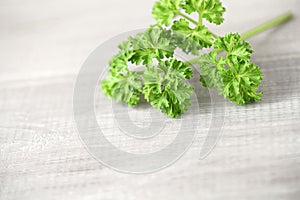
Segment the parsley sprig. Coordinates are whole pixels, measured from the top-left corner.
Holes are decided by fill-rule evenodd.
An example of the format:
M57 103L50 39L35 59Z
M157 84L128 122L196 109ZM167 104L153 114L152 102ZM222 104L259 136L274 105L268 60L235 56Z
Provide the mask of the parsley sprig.
M128 40L119 45L119 53L112 58L109 63L110 67L109 74L104 81L101 82L102 90L107 96L119 102L123 102L131 106L138 104L143 96L154 108L161 111L171 117L176 118L188 110L191 103L191 96L194 89L187 81L194 75L190 65L198 64L200 72L199 82L205 87L217 89L221 95L233 102L242 105L261 100L262 92L258 92L263 76L260 68L251 62L251 55L254 52L249 43L244 40L266 29L284 22L292 18L292 14L288 13L269 22L255 28L244 34L234 33L228 33L223 36L219 36L212 32L205 24L205 22L220 25L224 20L223 15L226 10L219 0L160 0L155 3L153 9L152 13L157 22L155 25L151 25L145 32L137 34L135 37L129 37ZM198 56L195 59L185 62L175 58L174 54L177 49L180 49L187 54ZM138 66L143 65L145 71L136 71L128 69L130 65ZM205 48L212 50L208 53L200 55L200 51ZM198 17L197 20L193 18L195 12Z

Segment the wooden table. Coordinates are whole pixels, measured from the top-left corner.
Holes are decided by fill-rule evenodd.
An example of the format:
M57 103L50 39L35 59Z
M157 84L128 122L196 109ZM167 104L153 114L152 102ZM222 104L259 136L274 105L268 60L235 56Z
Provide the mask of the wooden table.
M262 102L241 107L227 102L223 115L224 121L221 137L212 152L204 159L198 159L205 138L203 134L198 134L191 148L176 162L170 166L155 173L136 175L117 172L103 165L87 152L78 135L73 115L72 98L76 77L84 61L97 46L114 36L126 31L143 28L154 22L151 16L151 8L154 1L138 0L125 1L121 0L99 1L93 0L81 1L59 0L51 1L29 0L24 1L2 0L0 4L0 50L1 54L0 93L0 200L69 199L133 200L137 199L186 200L213 199L298 200L300 196L300 26L299 10L300 2L296 0L282 1L278 0L224 1L227 11L222 28L210 26L215 32L224 33L231 31L244 32L270 19L290 10L296 15L293 20L281 26L274 28L248 40L256 51L252 61L261 66L265 77L262 84L264 94ZM159 143L169 137L174 137L175 126L164 136L152 141L151 144L135 142L119 136L112 121L112 115L106 115L107 121L102 119L101 123L107 125L106 130L116 145L133 152L141 150L145 153L160 149ZM212 107L208 93L204 91L199 115L203 120L200 127L204 132L209 129ZM131 110L133 117L145 116L150 109ZM110 105L109 100L97 103L99 110Z

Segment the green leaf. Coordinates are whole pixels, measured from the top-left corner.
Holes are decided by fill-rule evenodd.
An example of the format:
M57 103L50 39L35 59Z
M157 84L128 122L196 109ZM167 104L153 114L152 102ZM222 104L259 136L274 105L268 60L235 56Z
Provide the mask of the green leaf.
M157 68L152 67L146 69L143 75L144 83L143 94L145 95L145 99L155 108L161 111L171 117L175 118L184 113L188 109L191 104L190 97L194 89L189 84L185 82L185 73L175 70L178 67L170 66L170 62L162 62L158 64L158 69L163 72L158 72ZM173 64L178 62L174 61Z
M235 102L239 105L243 105L243 104L261 100L262 93L257 93L258 88L262 80L263 76L259 67L251 63L238 64L234 64L228 69L224 68L219 70L220 75L222 79L224 86L223 90L220 92L225 96L223 97L228 97L230 101Z
M105 80L101 82L102 89L103 93L108 95L111 98L118 102L123 102L131 106L135 105L139 102L140 98L140 94L142 93L142 82L136 72L127 72L129 73L118 75L120 76L115 76L110 74Z
M129 60L133 63L137 64L141 64L141 63L148 66L152 64L154 58L158 59L158 60L166 58L172 57L174 53L174 51L176 47L174 43L170 38L172 38L171 31L155 26L153 26L149 28L143 33L138 34L136 37L130 39L132 46L132 54L133 54Z
M171 59L170 61L161 62L160 65L165 68L170 67L175 71L180 74L186 79L190 79L193 75L192 69L188 66L188 64L181 61L175 59Z
M253 51L248 43L241 41L240 36L241 35L229 33L222 37L218 37L214 44L214 50L207 54L205 54L199 59L200 69L200 81L204 87L217 88L224 97L228 97L230 101L235 102L239 105L243 105L243 104L261 100L262 93L257 93L258 88L262 80L263 76L259 67L254 65L250 61L251 54ZM219 54L224 51L225 51L225 54Z
M207 48L212 46L213 42L213 34L204 26L198 26L194 29L190 28L188 21L184 19L180 19L179 21L175 21L172 27L172 29L174 32L174 38L176 43L183 51L187 53L191 53L194 55L198 55L200 50L203 48Z
M118 54L114 56L113 56L111 60L109 61L110 69L110 73L115 76L118 76L120 74L125 73L129 70L127 66L128 61L132 55L126 54Z
M152 12L153 17L156 19L159 25L164 25L168 26L170 25L172 20L177 14L180 8L180 3L181 5L182 0L161 0L157 2L154 5Z
M222 3L218 0L186 0L184 5L183 7L186 12L186 13L190 14L196 12L202 16L204 18L211 23L213 23L219 25L224 21L223 14L224 13L226 9L222 6Z
M119 45L119 53L112 58L109 63L110 67L109 74L104 81L101 82L102 92L118 102L123 102L129 105L136 105L140 100L140 96L144 95L145 99L155 108L161 111L171 117L175 118L186 112L191 104L191 95L193 92L193 87L186 81L193 76L193 72L188 62L183 62L174 58L174 53L177 47L187 54L199 55L200 49L213 47L212 51L201 56L197 59L189 62L193 63L198 62L200 69L200 81L204 87L213 88L217 89L224 97L240 105L261 100L262 93L258 92L263 76L259 67L251 63L251 54L254 52L248 42L243 41L238 33L231 33L227 34L223 37L219 37L209 31L207 27L202 24L203 18L209 22L218 25L224 21L223 14L225 10L220 0L161 0L155 3L152 13L158 24L149 27L146 31L128 39ZM138 65L142 64L145 68L145 72L137 72L129 70L128 65ZM193 13L198 14L199 23L189 15ZM245 37L254 34L249 32ZM180 19L174 20L177 16Z
M218 88L216 89L222 88L223 85L219 71L220 68L224 68L226 64L225 60L222 57L218 58L217 56L217 52L215 51L211 51L210 53L202 55L198 61L200 70L200 81L204 87L213 88Z
M251 48L250 44L242 40L241 41L241 36L237 33L231 33L227 34L223 37L218 37L214 44L214 48L219 50L222 51L226 51L228 57L232 57L236 63L240 61L237 60L243 60L247 62L250 60L251 55L253 52L252 48Z

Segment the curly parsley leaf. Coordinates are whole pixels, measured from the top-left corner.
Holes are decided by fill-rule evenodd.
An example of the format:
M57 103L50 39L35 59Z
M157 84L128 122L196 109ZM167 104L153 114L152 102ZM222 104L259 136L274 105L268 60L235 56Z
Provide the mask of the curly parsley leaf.
M213 43L213 34L204 26L198 26L195 28L190 28L189 23L189 22L184 19L180 19L179 21L175 21L172 27L172 29L174 32L174 36L176 43L183 51L187 53L191 53L195 55L198 55L200 49L210 47Z
M214 48L220 51L224 51L226 52L228 57L233 57L233 58L242 60L249 61L252 53L253 53L253 51L249 43L245 42L246 41L241 40L241 36L237 33L230 33L228 34L227 34L223 37L218 37L214 44Z
M153 107L161 111L171 117L175 118L186 111L190 107L191 103L190 97L194 89L189 84L185 82L185 78L191 76L185 74L190 74L183 71L190 71L186 69L180 72L176 70L182 68L183 64L179 61L172 61L170 62L160 62L157 68L163 72L159 72L156 68L152 67L146 69L143 75L144 84L143 93L145 95L145 99L150 102Z
M222 81L224 85L224 87L221 92L225 96L223 97L228 97L230 101L235 102L239 105L242 105L246 103L251 103L255 101L260 101L261 99L262 93L257 93L258 88L262 80L263 76L259 67L251 63L245 63L243 64L233 64L232 69L227 69L223 68L219 70L220 76L222 77Z
M208 54L203 55L199 60L201 74L200 81L204 87L217 88L224 97L228 97L230 101L236 102L239 105L261 100L262 93L257 93L258 88L262 80L263 76L259 67L250 62L250 56L253 51L248 43L240 40L240 35L230 33L222 37L218 37L214 45L215 50L212 51ZM218 55L221 51L225 51L224 57Z
M183 62L176 59L171 59L170 61L166 61L161 63L160 65L166 68L169 67L170 67L175 71L180 74L186 79L190 79L193 75L192 69L190 68L188 64Z
M118 76L110 75L101 83L103 93L108 95L111 98L118 102L123 102L131 106L135 105L139 102L141 93L142 93L142 82L136 72L128 72L125 74L119 74Z
M180 8L181 2L184 0L162 0L155 3L152 12L153 16L157 21L159 25L164 25L168 26L170 25L173 18L177 15Z
M199 60L200 74L200 81L204 87L212 88L216 88L218 89L222 87L223 86L219 72L219 68L224 68L226 64L225 60L222 57L218 58L217 57L217 53L216 51L212 51L209 53L205 54L201 56Z
M110 63L109 75L101 83L103 93L118 102L123 102L129 105L136 105L140 100L141 94L155 108L161 111L171 117L175 118L184 113L189 107L191 103L191 95L193 91L193 87L186 81L194 75L190 65L194 63L198 63L200 68L200 76L199 81L205 87L217 89L223 96L231 101L241 105L261 100L262 93L258 92L263 76L260 68L251 62L251 56L253 51L249 43L243 40L269 27L290 19L293 15L290 13L285 15L263 25L245 34L241 37L238 33L228 33L224 37L218 36L210 31L203 23L203 19L211 23L219 25L224 21L223 15L226 9L222 5L221 0L158 0L154 5L152 13L157 22L157 25L151 25L145 32L137 34L135 37L129 37L128 40L119 45L119 53L111 58ZM175 57L176 50L180 49L187 54L198 55L203 48L211 48L210 52L190 61L185 62L177 60ZM145 71L134 71L134 67L143 64ZM196 21L193 17L192 13L198 15Z
M222 6L222 3L218 0L186 0L184 5L183 7L186 12L186 13L190 14L196 12L204 18L211 23L213 23L219 25L224 21L223 14L224 13L226 9Z
M116 55L112 57L113 58L109 61L110 69L110 74L116 76L122 73L129 71L128 67L127 66L128 60L131 58L132 54L128 53L124 54L120 53Z
M132 63L139 64L150 65L153 63L153 59L155 58L159 60L162 59L172 57L174 53L174 51L176 47L174 43L170 38L172 37L171 31L165 29L160 27L153 26L149 28L143 33L139 34L135 37L130 39L132 50L131 49L132 55L130 59L129 59Z

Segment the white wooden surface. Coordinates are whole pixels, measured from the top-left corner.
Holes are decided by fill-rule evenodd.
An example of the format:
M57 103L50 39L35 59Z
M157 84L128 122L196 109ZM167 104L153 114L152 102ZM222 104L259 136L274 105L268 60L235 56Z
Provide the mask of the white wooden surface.
M300 199L300 50L300 23L299 14L300 2L296 0L282 1L278 0L226 1L227 10L225 23L222 30L212 27L216 32L223 33L230 31L245 31L256 25L290 10L295 13L295 18L288 23L259 35L249 40L256 51L253 61L262 67L265 77L262 86L264 95L262 103L239 107L229 103L226 108L225 121L222 137L213 152L204 160L198 160L201 139L197 140L183 158L168 168L153 174L139 175L121 174L99 164L83 147L76 132L72 114L72 98L73 86L78 70L91 51L107 39L122 32L140 28L154 22L151 16L151 8L154 1L142 0L81 1L59 0L50 1L38 0L0 0L0 7L0 73L0 200L51 199L94 199L109 200L124 199L128 200L141 199L181 200L186 199L242 199L269 200L284 199L295 200Z

